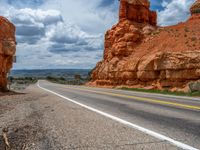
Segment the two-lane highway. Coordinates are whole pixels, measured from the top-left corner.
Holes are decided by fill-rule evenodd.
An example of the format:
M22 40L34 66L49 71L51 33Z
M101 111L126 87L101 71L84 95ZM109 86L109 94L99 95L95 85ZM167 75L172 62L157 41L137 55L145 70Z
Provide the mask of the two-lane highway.
M167 140L173 144L177 142L181 142L177 144L183 144L183 148L188 149L193 148L200 149L200 99L196 98L170 96L157 94L150 94L138 92L125 91L121 90L101 88L96 88L81 86L77 86L61 85L52 83L45 81L39 81L38 85L42 88L54 93L55 94L60 95L76 102L81 105L85 105L110 115L111 116L117 116L114 119L125 124L129 125L128 123L136 125L135 128L138 126L142 128L137 128L145 133L146 131L142 129L147 129L147 135L148 134L153 135L154 137L163 138L159 135L163 135L165 136L164 140ZM176 142L173 143L172 139ZM152 134L151 131L154 131Z

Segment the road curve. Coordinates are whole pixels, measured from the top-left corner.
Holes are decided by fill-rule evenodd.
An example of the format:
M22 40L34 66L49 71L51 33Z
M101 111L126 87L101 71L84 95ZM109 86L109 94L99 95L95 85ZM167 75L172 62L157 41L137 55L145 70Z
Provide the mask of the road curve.
M45 89L49 90L66 97L74 100L79 103L83 104L111 115L127 121L133 124L135 124L151 131L155 131L155 132L190 146L197 149L200 149L200 99L196 98L170 96L158 94L151 94L112 89L100 88L96 88L81 86L73 86L56 84L45 81L39 81L39 86Z

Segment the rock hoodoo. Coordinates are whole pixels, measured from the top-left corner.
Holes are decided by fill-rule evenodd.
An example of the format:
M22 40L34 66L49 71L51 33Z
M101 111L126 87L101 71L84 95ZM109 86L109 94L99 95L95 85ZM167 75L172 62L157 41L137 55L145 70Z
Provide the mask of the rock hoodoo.
M184 23L180 23L176 25L167 27L156 27L156 13L149 10L150 4L148 0L120 0L120 6L119 23L106 32L105 37L104 59L98 63L92 74L92 81L88 84L95 86L124 86L142 88L144 87L162 89L178 89L184 89L189 82L199 80L200 76L200 25L199 27L200 17L193 17L193 9L198 10L199 0L191 7L191 19L190 19Z
M15 31L15 26L5 18L4 17L0 17L0 91L4 91L7 90L7 74L10 70L12 67L13 61L13 57L15 54L16 48Z
M191 14L200 14L200 0L198 0L191 6L190 10Z
M191 6L190 10L191 14L190 20L195 19L196 19L200 18L200 0L198 0Z
M157 16L156 12L152 11L149 10L150 6L150 2L147 0L120 0L120 4L119 19L121 20L126 19L137 22L142 23L148 23L152 25L156 25L156 22Z

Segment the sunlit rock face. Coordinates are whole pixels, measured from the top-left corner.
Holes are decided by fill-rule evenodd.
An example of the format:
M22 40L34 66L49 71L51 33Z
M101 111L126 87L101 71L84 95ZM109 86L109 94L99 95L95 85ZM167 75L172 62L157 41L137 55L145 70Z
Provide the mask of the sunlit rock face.
M5 18L4 17L0 17L0 91L4 91L7 90L7 74L10 70L12 68L13 60L13 56L15 55L16 49L15 31L15 26Z
M150 2L147 0L121 0L120 3L119 19L121 20L125 19L141 23L148 23L152 25L156 25L157 16L156 12L152 11L150 11Z
M183 23L180 23L176 25L167 27L157 27L155 17L152 22L149 16L149 1L121 0L119 19L119 23L115 25L105 33L105 41L104 56L103 60L98 63L91 76L92 79L89 85L98 86L124 86L138 88L167 89L173 90L176 89L185 89L185 88L189 82L199 80L200 78L200 44L199 40L200 34L199 18L191 19ZM129 17L132 16L137 16L136 12L132 11L131 15L127 15L131 11L133 6L138 10L142 9L139 17ZM126 15L124 15L125 11Z
M200 19L200 0L198 0L191 6L190 10L191 14L190 20L199 19Z
M198 0L191 6L190 10L191 14L200 14L200 0Z

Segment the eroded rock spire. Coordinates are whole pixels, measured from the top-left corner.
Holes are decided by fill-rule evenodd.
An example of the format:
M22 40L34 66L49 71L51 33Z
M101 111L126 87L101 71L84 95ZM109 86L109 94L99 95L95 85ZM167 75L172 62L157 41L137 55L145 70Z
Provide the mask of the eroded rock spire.
M148 23L152 25L156 25L157 23L157 15L155 11L151 11L150 8L150 4L149 0L120 0L120 4L119 19L122 20L126 19L137 22L142 23Z

